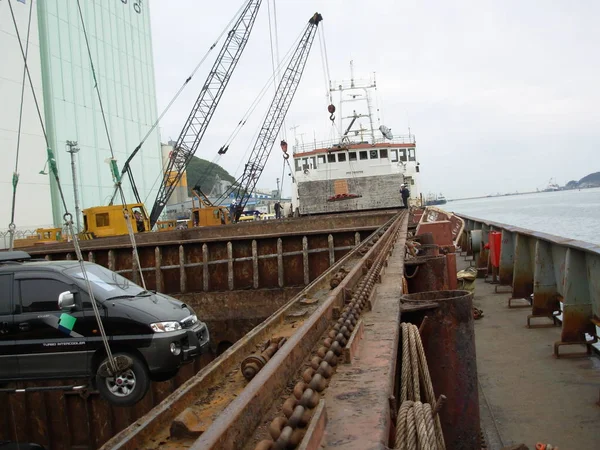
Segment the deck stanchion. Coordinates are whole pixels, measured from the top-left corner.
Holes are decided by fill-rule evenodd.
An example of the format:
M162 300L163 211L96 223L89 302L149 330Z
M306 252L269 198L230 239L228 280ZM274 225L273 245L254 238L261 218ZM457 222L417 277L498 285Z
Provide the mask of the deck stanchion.
M535 250L535 261L532 314L528 315L527 324L529 328L551 327L557 325L557 321L555 317L555 313L560 313L560 301L562 296L559 292L553 254L563 252L562 258L559 257L559 266L566 253L565 249L557 248L553 248L552 244L541 240L537 240ZM553 323L539 324L531 324L532 318L549 318ZM562 285L562 276L559 283Z
M520 299L524 299L528 300L533 293L534 271L534 266L535 242L530 238L522 234L517 234L516 238L515 255L512 290L512 295L508 302L509 308L529 308L530 304L523 304L513 305L511 300Z

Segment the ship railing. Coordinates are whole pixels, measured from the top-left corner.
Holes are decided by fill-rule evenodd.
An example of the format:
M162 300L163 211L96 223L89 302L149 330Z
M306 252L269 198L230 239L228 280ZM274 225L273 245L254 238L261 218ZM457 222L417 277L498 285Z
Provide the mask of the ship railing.
M396 136L391 140L381 137L382 138L360 140L340 141L340 139L334 139L319 141L315 141L308 143L294 145L293 150L294 154L299 153L303 153L313 151L319 149L324 149L347 145L369 144L369 145L385 143L392 147L395 145L404 144L402 145L411 144L416 144L415 135L407 135L405 136Z
M593 346L600 351L598 336L600 329L600 245L565 238L508 225L475 218L460 214L465 221L465 233L470 234L470 238L476 237L481 240L480 247L470 249L481 255L489 241L489 232L494 231L501 232L501 242L499 266L497 270L499 286L510 287L511 298L508 302L509 308L522 306L532 309L527 318L527 327L532 328L552 326L561 326L561 339L554 344L554 355L559 358L559 349L565 345L577 345L585 347L585 352L573 353L577 355L590 355ZM480 265L484 265L483 270L492 273L491 258L479 257ZM525 303L517 301L517 306L513 303L518 299L526 299ZM478 229L482 232L474 234Z

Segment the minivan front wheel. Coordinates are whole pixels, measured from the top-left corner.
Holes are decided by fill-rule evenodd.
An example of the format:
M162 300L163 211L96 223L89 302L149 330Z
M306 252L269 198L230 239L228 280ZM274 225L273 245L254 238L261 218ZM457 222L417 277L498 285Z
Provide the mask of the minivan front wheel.
M120 406L129 406L133 405L142 399L148 390L150 382L148 371L144 363L137 356L130 354L118 353L113 356L121 354L126 356L132 360L131 367L114 376L104 377L96 373L96 385L102 397L112 404Z

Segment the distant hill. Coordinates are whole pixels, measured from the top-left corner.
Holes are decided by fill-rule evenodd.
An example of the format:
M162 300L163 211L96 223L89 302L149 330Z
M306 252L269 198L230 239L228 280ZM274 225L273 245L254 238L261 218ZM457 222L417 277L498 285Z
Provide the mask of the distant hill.
M596 172L588 175L579 180L578 184L581 185L585 183L586 184L591 184L600 186L600 172Z
M197 182L199 184L203 192L208 195L214 186L217 176L223 181L235 182L235 178L220 166L209 161L193 156L187 168L187 179L190 196L191 194L191 190Z

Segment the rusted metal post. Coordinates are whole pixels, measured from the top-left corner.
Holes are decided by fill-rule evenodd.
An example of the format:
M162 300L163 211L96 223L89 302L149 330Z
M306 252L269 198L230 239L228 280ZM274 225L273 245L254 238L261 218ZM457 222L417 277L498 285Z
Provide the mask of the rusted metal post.
M541 240L537 240L535 250L535 262L532 313L527 319L527 327L554 326L556 321L553 317L553 313L560 312L560 300L562 297L558 290L558 281L553 256L554 251L558 252L563 251L562 262L566 254L566 249L553 249L551 243ZM552 319L552 324L542 324L531 325L531 318L546 317ZM560 283L562 286L563 278L561 275Z
M439 413L447 449L458 450L481 450L479 404L473 313L473 294L466 291L434 291L403 295L402 300L412 302L436 302L439 307L428 312L427 334L436 338L424 339L423 343L435 395L445 395L448 399Z
M576 343L585 344L586 340L585 334L596 335L595 326L592 321L593 315L591 286L600 287L600 282L597 278L600 273L600 258L591 256L586 257L584 252L569 248L566 254L563 317L562 329L560 342L555 343L555 355L558 356L558 349L560 345ZM588 277L588 268L589 274L596 277L592 285ZM590 346L586 344L586 355L591 351ZM597 298L599 294L596 290L593 295ZM587 259L589 258L589 265Z
M304 284L307 285L310 283L309 266L309 260L308 255L309 257L308 248L308 240L306 236L303 236L302 241L303 266L304 278Z
M109 251L108 249L108 269L112 271L115 271L115 255L114 250L110 249Z
M254 238L254 240L252 240L252 255L253 277L253 285L254 289L258 289L259 285L259 284L258 253L257 242Z
M228 272L228 286L229 290L233 290L234 288L234 272L233 267L234 263L233 258L233 253L232 242L228 240L227 245L227 252L228 258L227 262Z
M163 292L164 288L162 272L161 268L162 264L162 252L161 247L157 246L155 249L155 268L156 290L159 292Z
M202 245L203 271L203 289L205 292L209 291L210 286L209 285L209 270L208 262L209 256L208 247L206 243Z
M328 238L329 259L329 267L333 266L335 263L335 257L334 242L333 235L329 233Z
M279 287L283 287L284 283L284 278L283 255L283 248L282 239L278 237L277 244L277 254L278 276L278 283Z
M453 252L446 255L446 263L448 279L448 289L452 290L457 289L457 270L456 257L456 253Z
M408 291L412 293L439 290L444 290L448 289L448 272L446 264L446 255L441 255L432 257L417 257L407 261L404 264L408 287Z
M506 230L502 230L500 259L499 276L499 285L512 286L513 278L514 254L514 237L513 233Z
M534 270L534 241L522 234L517 234L516 241L513 280L513 285L512 299L518 299L523 298L528 299L533 292ZM509 307L512 306L509 299Z
M185 251L183 245L179 245L179 255L180 277L180 289L181 293L186 293L187 291L187 276L185 268Z

